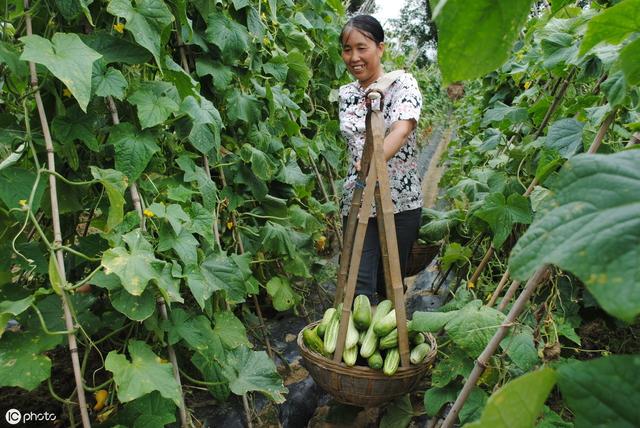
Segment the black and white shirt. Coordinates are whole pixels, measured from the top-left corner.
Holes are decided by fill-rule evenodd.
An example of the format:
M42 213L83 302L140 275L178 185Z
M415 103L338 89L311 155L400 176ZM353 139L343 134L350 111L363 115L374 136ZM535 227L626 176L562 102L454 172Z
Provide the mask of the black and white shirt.
M367 111L365 100L365 91L357 81L340 87L339 92L339 116L341 133L345 137L348 149L349 169L344 183L341 207L342 216L347 216L351 205L357 174L354 163L361 158L365 140L365 122ZM423 204L420 179L417 175L416 142L416 128L408 136L407 141L387 164L393 204L395 213L420 208ZM422 97L416 80L410 73L404 73L389 87L384 95L383 113L385 125L385 136L395 121L413 119L418 122L422 105ZM375 206L371 215L375 216Z

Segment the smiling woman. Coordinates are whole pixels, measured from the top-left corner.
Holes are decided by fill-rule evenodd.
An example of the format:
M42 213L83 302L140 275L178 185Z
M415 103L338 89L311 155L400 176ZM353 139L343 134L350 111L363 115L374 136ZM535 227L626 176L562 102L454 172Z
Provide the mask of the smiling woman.
M422 104L422 97L416 81L412 75L400 72L396 80L384 91L383 112L385 129L384 154L387 162L394 213L401 273L403 278L409 251L417 237L422 201L420 180L416 173L417 167L416 154L416 125L419 118ZM343 60L356 81L341 87L339 93L339 111L340 127L347 144L350 163L348 173L344 183L342 205L342 214L345 222L357 183L357 176L365 140L365 121L367 110L365 99L368 88L385 74L380 60L384 52L384 32L380 24L374 17L367 15L358 15L349 20L342 30L340 37ZM368 222L355 294L365 294L374 302L385 295L377 223L374 209Z

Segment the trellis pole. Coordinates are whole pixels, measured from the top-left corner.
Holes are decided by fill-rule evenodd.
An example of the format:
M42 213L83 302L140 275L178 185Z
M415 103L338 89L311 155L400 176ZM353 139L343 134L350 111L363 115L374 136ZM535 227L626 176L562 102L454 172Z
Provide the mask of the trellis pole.
M62 238L55 171L56 173L54 150L50 129L39 89L38 80L35 63L29 60L30 80L30 85L33 91L44 137L47 156L47 166L49 173L49 183L52 219L54 238L53 243L54 247L58 247L55 252L58 273L63 284L66 284L66 275L63 250L59 248L62 244ZM74 331L75 327L67 296L65 290L61 288L60 293L67 335L78 399L83 427L87 428L91 427L87 406L81 368L79 360L77 340ZM33 35L31 14L29 0L24 0L26 31L29 36Z

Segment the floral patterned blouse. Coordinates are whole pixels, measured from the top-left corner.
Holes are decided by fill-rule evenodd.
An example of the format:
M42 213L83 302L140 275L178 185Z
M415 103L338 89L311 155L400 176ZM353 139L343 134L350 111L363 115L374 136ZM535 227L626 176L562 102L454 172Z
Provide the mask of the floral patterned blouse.
M341 204L341 215L347 216L351 205L357 174L355 167L355 161L360 159L365 141L365 122L367 110L365 103L365 91L357 81L339 87L339 116L341 133L347 141L349 169L343 187L343 192ZM420 208L423 204L420 179L417 175L416 142L416 128L408 136L407 141L387 164L391 190L391 196L394 207L394 213ZM385 125L385 136L393 123L399 120L407 120L414 119L417 123L420 115L422 104L422 97L415 79L410 73L403 73L388 89L384 96L384 102L383 113ZM371 215L375 216L375 205Z

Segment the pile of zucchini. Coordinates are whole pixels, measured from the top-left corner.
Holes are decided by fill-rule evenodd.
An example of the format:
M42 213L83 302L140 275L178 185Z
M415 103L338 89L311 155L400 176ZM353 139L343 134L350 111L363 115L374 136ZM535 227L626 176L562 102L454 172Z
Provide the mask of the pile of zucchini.
M353 309L350 316L342 359L346 366L355 366L360 356L360 365L367 365L373 369L382 370L385 375L391 376L396 373L399 366L400 358L398 343L398 331L396 327L396 315L391 300L381 301L373 312L367 295L358 295L354 301ZM330 359L335 351L342 309L342 303L336 308L330 308L325 311L322 321L312 329L306 328L303 332L303 341L309 349ZM410 353L410 360L412 364L420 364L430 351L430 346L425 341L425 337L422 333L409 331L410 344L413 348Z

